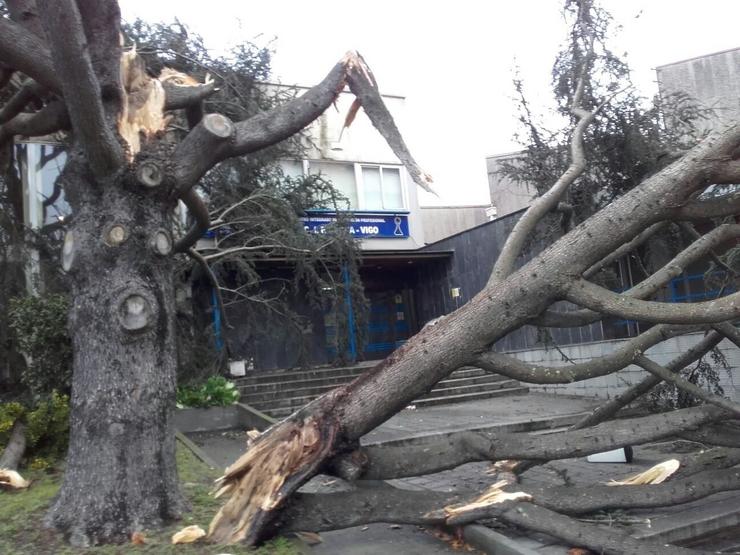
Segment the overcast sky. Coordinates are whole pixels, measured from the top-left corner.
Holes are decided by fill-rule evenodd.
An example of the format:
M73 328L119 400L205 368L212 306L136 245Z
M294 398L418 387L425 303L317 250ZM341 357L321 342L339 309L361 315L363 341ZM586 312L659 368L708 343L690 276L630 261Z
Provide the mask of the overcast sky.
M264 45L274 39L273 73L282 83L310 85L319 81L348 49L359 49L372 68L383 92L406 96L406 117L401 130L418 162L434 177L440 199L425 199L425 204L488 204L485 156L519 149L512 137L517 130L511 81L517 67L534 107L544 111L552 105L548 79L554 57L567 32L558 0L517 0L393 1L301 0L232 0L121 0L124 19L139 17L151 21L171 21L176 17L205 37L207 44L220 51L247 38ZM616 53L626 52L637 87L648 97L656 92L654 67L672 62L740 46L736 25L740 17L740 2L733 0L601 0L622 30L615 30L612 46Z

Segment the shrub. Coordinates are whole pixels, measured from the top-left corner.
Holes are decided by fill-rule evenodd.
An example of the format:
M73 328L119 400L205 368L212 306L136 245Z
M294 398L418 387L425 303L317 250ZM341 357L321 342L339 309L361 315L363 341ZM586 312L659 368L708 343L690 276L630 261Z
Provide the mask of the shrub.
M10 326L17 340L20 350L26 355L28 363L21 379L36 398L46 397L53 391L69 392L71 384L72 352L71 341L67 331L67 315L69 306L66 296L58 294L49 294L40 296L17 297L10 300Z
M178 387L177 394L177 404L178 408L190 407L197 408L203 408L217 406L228 406L237 402L240 395L234 383L229 381L222 376L212 376L207 379L205 383L199 386L184 386Z
M26 435L27 444L26 457L33 469L45 469L53 466L53 462L62 458L66 454L69 438L69 396L53 391L48 398L39 402L33 409L29 410L19 403L13 402L0 404L0 452L8 442L13 425L17 419L23 418L27 424Z

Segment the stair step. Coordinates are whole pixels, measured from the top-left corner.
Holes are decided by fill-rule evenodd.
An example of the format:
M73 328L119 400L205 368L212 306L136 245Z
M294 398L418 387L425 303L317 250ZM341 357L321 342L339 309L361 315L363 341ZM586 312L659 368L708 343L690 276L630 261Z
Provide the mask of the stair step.
M304 370L294 370L264 373L256 373L250 376L235 378L233 381L238 385L251 385L261 383L267 383L279 381L288 381L315 378L332 377L357 376L373 367L364 365L360 366L333 368L329 367L325 368L316 368Z
M508 395L523 395L529 392L528 387L523 387L515 387L499 389L495 390L461 394L457 395L439 397L425 398L413 403L418 408L438 405L443 404L449 404L467 401L484 399Z
M419 401L445 397L454 397L469 393L476 393L501 390L514 388L519 386L518 382L514 380L506 380L492 383L488 383L464 385L449 387L436 387L429 393L421 397Z

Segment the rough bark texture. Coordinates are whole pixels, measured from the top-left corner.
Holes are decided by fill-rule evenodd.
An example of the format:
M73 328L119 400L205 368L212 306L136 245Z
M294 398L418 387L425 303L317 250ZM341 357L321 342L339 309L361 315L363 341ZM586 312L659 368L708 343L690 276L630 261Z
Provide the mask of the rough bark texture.
M26 425L21 420L17 420L14 424L8 441L0 457L0 469L16 470L25 452L26 446Z
M126 541L132 532L161 524L179 516L182 506L175 463L175 438L172 423L176 379L172 258L161 256L149 247L152 235L167 225L167 202L134 181L131 173L109 181L94 182L78 150L73 151L63 174L65 190L75 212L74 222L68 234L68 263L74 301L69 321L74 350L70 446L63 484L45 522L64 532L75 545ZM125 241L112 247L108 234L113 224L124 228Z

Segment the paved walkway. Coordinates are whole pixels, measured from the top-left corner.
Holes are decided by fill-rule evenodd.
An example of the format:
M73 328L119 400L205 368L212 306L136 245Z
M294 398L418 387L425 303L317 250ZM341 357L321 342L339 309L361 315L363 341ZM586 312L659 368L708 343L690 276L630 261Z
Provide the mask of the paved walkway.
M363 444L389 442L460 429L496 428L509 431L531 431L541 433L571 425L597 405L595 400L582 397L530 393L524 396L513 396L412 410L406 409L361 439ZM322 533L323 543L312 548L310 553L318 555L364 555L407 554L411 555L457 553L449 545L435 537L430 531L411 526L400 527L383 524ZM676 453L676 444L670 442L634 448L634 461L630 464L589 463L584 459L568 459L533 468L522 477L522 486L602 483L639 472L658 462L671 458ZM471 463L455 469L431 475L391 481L396 486L405 489L427 489L440 491L467 490L482 491L499 478L487 473L490 463ZM740 494L728 494L723 497L714 496L686 506L657 510L637 516L645 521L636 527L649 534L651 530L674 527L676 522L696 520L698 512L716 512L726 505L730 508L740 506ZM219 465L226 466L244 452L244 432L229 432L189 435ZM525 537L510 529L499 530L522 545L542 555L566 555L567 547L546 536L528 533ZM304 486L305 491L335 491L342 488L342 482L326 476L318 476Z

